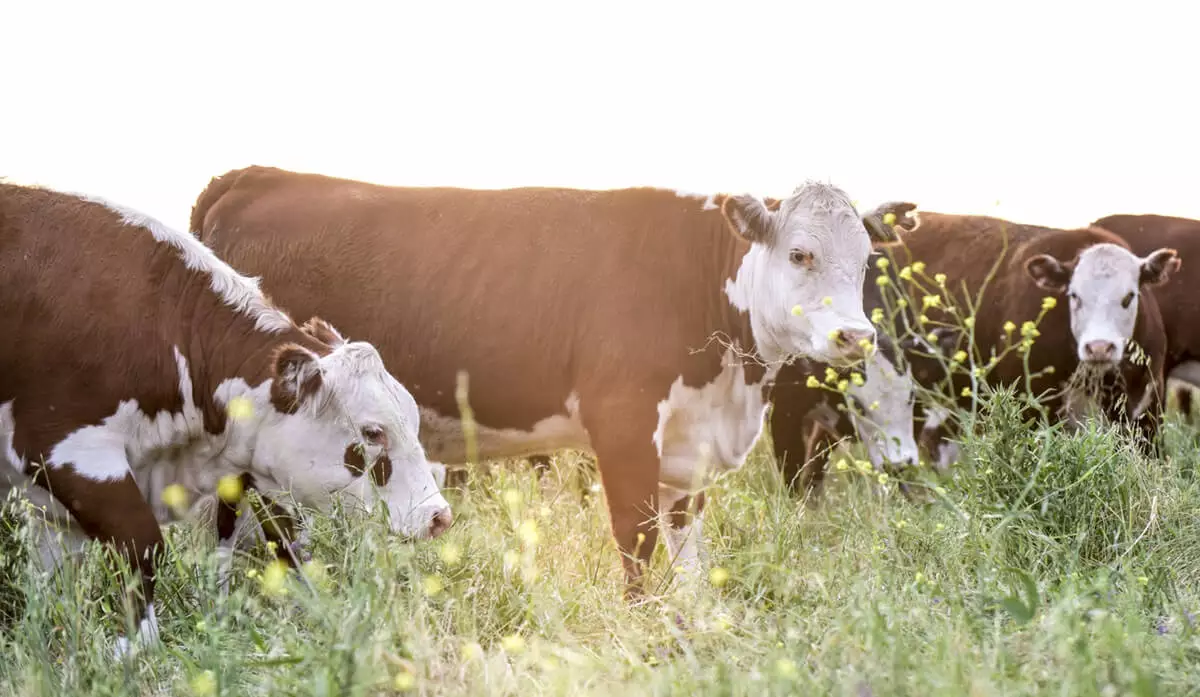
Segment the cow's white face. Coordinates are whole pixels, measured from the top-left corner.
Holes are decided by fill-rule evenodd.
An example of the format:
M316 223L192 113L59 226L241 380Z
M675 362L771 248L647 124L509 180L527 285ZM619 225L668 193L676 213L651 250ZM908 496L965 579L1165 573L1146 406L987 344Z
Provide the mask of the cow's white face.
M895 355L887 355L882 351L876 351L864 361L863 385L851 384L846 392L856 403L857 409L851 411L851 419L860 440L866 448L870 461L878 468L888 465L908 466L916 464L919 458L918 447L914 437L914 385L909 368L898 369L894 361Z
M386 369L374 346L361 342L338 343L330 354L321 357L295 344L285 346L278 354L270 398L275 407L260 425L251 471L294 495L299 502L327 510L334 494L343 494L370 508L380 501L386 505L392 530L413 539L436 537L451 525L451 512L435 481L433 470L418 439L419 413L414 398Z
M1069 303L1071 330L1077 344L1079 361L1103 365L1117 365L1122 359L1126 345L1133 336L1138 312L1139 293L1142 286L1163 284L1181 263L1173 249L1159 249L1142 259L1119 245L1103 243L1086 248L1072 261L1064 262L1043 253L1026 261L1026 269L1038 286L1056 293L1066 293Z
M749 313L753 333L761 357L775 363L797 355L840 366L860 359L865 353L863 345L873 343L875 332L864 313L862 288L871 244L866 228L845 194L835 187L808 182L772 211L761 200L748 196L730 197L723 202L722 211L735 231L752 244L735 278L727 284L726 292L735 308Z

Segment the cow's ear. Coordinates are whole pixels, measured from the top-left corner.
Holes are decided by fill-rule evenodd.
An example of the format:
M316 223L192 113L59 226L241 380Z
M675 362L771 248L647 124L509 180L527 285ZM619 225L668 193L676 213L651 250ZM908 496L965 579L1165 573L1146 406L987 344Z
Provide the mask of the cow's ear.
M319 317L314 316L307 321L301 328L303 332L332 348L336 348L345 343L344 337L329 323Z
M1177 272L1181 267L1181 260L1175 249L1162 248L1153 252L1142 260L1140 268L1140 284L1155 286L1161 285L1167 282L1171 274Z
M911 232L917 226L917 219L910 215L917 207L916 203L906 202L888 202L880 205L862 216L862 221L872 239L879 242L892 242L898 240L899 236L895 228Z
M1063 263L1051 255L1041 254L1028 259L1025 264L1026 271L1039 287L1053 292L1060 293L1065 291L1069 285L1073 269L1073 262Z
M294 413L299 407L318 392L322 384L322 376L317 355L300 345L290 343L282 346L275 352L271 390L271 402L282 413Z
M741 237L753 243L770 243L774 228L774 216L765 204L761 200L749 195L727 196L721 206L722 213L734 232Z

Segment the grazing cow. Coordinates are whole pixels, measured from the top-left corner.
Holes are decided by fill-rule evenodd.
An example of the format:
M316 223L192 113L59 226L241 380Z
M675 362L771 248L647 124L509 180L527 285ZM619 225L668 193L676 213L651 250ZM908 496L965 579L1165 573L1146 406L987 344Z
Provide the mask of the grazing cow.
M1200 300L1195 289L1200 288L1200 265L1192 264L1181 270L1177 259L1175 272L1168 282L1154 288L1153 294L1162 314L1167 336L1167 352L1164 373L1167 377L1200 387L1200 318ZM1092 225L1112 232L1124 239L1136 254L1147 255L1162 247L1176 249L1183 257L1200 252L1200 220L1157 215L1134 215L1120 214L1105 217L1095 221ZM1176 393L1180 411L1190 420L1192 408L1192 390L1181 385Z
M386 371L380 355L369 343L344 341L327 323L315 319L302 329L263 295L255 280L239 275L191 235L175 231L137 213L98 200L41 189L0 183L0 337L0 485L4 490L33 484L26 494L78 534L113 544L141 575L141 596L132 600L140 615L138 636L151 640L157 633L154 605L155 563L163 541L160 524L173 518L162 493L175 483L194 499L213 492L222 476L241 477L264 492L290 492L299 502L321 508L339 491L366 506L385 505L394 531L417 538L437 536L451 524L451 511L438 491L418 436L419 414L412 396ZM130 647L121 636L118 651Z
M839 364L859 359L873 342L874 330L863 312L861 290L871 240L847 196L835 187L809 182L772 208L753 196L697 196L649 188L601 191L536 188L493 190L388 187L318 175L252 166L220 175L201 193L192 213L192 230L229 261L263 278L267 289L294 309L315 308L344 330L380 345L387 365L408 385L421 408L424 441L430 454L451 466L468 458L456 392L459 371L469 375L468 395L480 457L521 457L570 448L593 451L607 495L612 531L623 557L628 595L641 592L644 566L657 542L657 515L671 511L667 542L672 555L694 569L698 548L683 541L699 520L706 469L718 472L740 466L763 427L770 383L779 367L796 354Z
M961 322L945 309L948 298L964 313L969 306L962 287L974 300L994 267L995 272L972 318L974 339L984 361L1023 339L1021 330L1013 328L1038 317L1047 296L1067 298L1067 302L1054 304L1037 330L1028 358L1032 394L1053 393L1042 403L1060 416L1074 418L1076 392L1068 381L1091 375L1102 388L1088 395L1109 417L1137 423L1143 434L1142 445L1152 445L1164 402L1163 372L1167 338L1154 294L1140 294L1139 288L1162 285L1179 265L1175 250L1163 247L1138 257L1120 237L1098 227L1064 230L1018 224L990 217L911 212L915 206L906 203L898 242L886 248L893 260L888 277L922 305L926 294L942 298L921 311L929 321L918 325L922 332L940 324L960 326ZM988 383L1026 385L1022 353L1012 350L990 370ZM909 282L899 277L904 266L920 261L926 265L922 289L917 274ZM967 371L956 371L952 388L956 396L971 386ZM961 332L942 333L940 345L949 337L951 346L943 349L968 348ZM1146 361L1134 360L1126 349L1131 339L1143 350ZM949 424L934 417L925 426L944 434ZM969 407L970 396L959 396L960 406ZM941 288L933 278L938 272L945 275ZM934 445L938 437L926 437L922 444Z

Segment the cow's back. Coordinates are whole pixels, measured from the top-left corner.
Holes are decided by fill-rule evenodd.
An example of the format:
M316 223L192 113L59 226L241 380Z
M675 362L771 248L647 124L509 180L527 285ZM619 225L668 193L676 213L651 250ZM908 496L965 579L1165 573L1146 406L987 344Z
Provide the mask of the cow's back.
M193 230L221 256L250 275L262 276L265 291L299 317L320 314L349 335L378 345L390 370L411 389L418 402L446 415L457 415L454 387L458 370L469 372L472 409L492 427L521 429L563 412L574 390L624 370L619 361L675 361L662 375L667 382L680 374L678 356L701 347L710 327L695 327L697 336L684 337L680 324L722 302L720 284L697 289L696 274L720 271L703 267L713 239L694 234L694 246L680 245L683 211L702 208L702 201L648 188L616 192L534 188L499 190L386 187L324 176L256 167L215 178L198 200L192 219ZM714 230L725 235L719 211L710 211Z

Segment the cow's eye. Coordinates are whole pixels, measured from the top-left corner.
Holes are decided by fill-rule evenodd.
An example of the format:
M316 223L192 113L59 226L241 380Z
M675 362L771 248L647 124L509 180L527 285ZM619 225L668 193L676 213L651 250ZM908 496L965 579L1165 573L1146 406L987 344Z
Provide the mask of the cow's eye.
M814 257L812 253L794 249L790 253L790 260L792 264L799 266L812 267Z
M366 426L361 429L361 433L364 440L369 444L373 445L386 446L387 439L386 434L382 428L375 426Z
M1128 308L1136 296L1135 293L1131 291L1122 299L1121 304L1122 308Z

